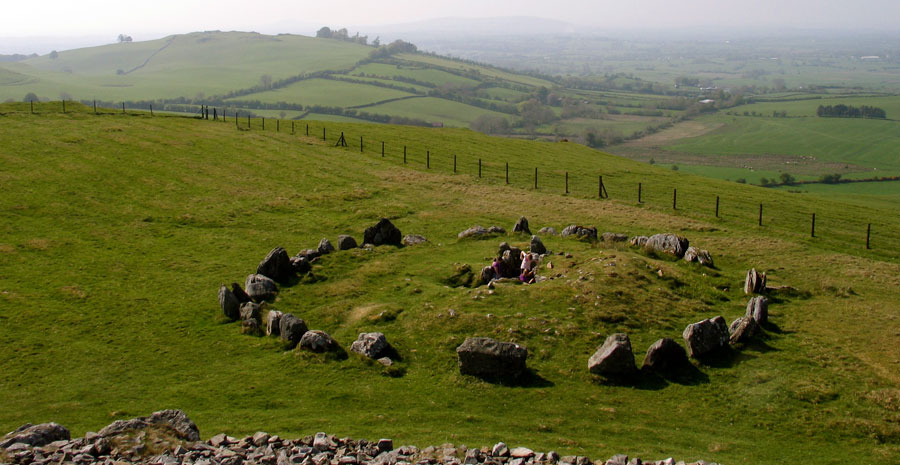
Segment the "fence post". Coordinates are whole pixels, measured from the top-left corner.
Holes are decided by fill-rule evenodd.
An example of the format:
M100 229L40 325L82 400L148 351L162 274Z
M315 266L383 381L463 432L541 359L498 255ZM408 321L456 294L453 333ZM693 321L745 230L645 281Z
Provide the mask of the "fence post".
M364 148L363 140L363 136L360 136L360 151L362 154L364 150L363 146Z
M263 117L261 117L262 130L265 130L265 118Z
M384 157L385 155L385 145L384 141L382 141L381 148L381 156Z
M457 171L457 156L455 153L453 156L453 172L456 173Z
M673 210L677 210L677 188L676 188L674 189L673 190Z
M478 177L481 178L482 176L482 160L480 157L478 160Z
M94 100L93 103L93 109L95 114L97 114L96 104L96 100Z
M639 204L642 203L642 183L639 182L638 189L638 202Z
M278 119L276 119L276 132L280 132L280 120ZM214 118L215 116L215 109L214 111Z
M236 129L239 129L239 113L236 109L234 119L235 121Z
M151 116L155 115L153 113L152 104L150 104L150 112ZM224 116L223 117L224 119Z
M763 205L764 204L760 203L759 210L759 214L758 225L761 226L763 225Z
M125 104L126 103L122 102L122 112L124 115L125 111Z
M307 122L306 127L306 136L309 136L309 125Z
M407 162L407 148L408 147L404 146L403 153L403 161L405 165Z
M505 171L505 176L506 184L509 184L509 164L510 163L506 162Z
M537 189L538 187L538 169L539 168L535 167L534 176L534 189Z
M323 127L323 141L327 141L326 134L326 129L327 128Z
M291 124L291 135L294 135L295 131L295 123L292 119Z
M868 224L867 227L866 244L866 248L867 250L870 249L870 242L871 228L871 224Z
M720 197L716 195L715 217L718 218L719 216L719 211Z
M251 118L249 114L248 115L247 119L248 123L248 130L252 129L251 128Z
M430 169L430 151L426 151L426 168Z
M62 108L64 115L66 112L65 103L65 99L62 99Z
M815 228L816 214L814 213L812 213L811 220L811 237L815 238Z
M34 105L33 106L34 102L33 100L32 100L30 101L31 113L34 114L34 107L33 109Z
M569 192L569 185L568 172L566 172L565 175L565 193L568 194Z

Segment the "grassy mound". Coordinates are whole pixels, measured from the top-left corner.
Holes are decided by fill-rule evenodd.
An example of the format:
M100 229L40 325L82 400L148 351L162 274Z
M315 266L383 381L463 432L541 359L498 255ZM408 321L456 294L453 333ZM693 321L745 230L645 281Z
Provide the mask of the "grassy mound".
M898 250L883 238L867 251L861 242L859 224L897 230L897 213L886 206L862 207L680 174L593 151L580 146L493 139L469 131L322 123L306 131L236 130L234 124L138 114L94 116L82 108L32 115L24 105L0 105L0 338L0 429L11 430L24 422L59 421L78 435L112 421L166 408L183 408L206 435L224 431L236 436L261 430L290 437L321 431L355 437L393 437L395 443L487 445L499 441L597 458L619 453L737 463L780 463L815 459L817 463L888 462L900 459L900 429L897 407L897 346ZM404 232L426 235L426 245L337 252L316 262L312 277L283 288L271 308L294 313L347 347L362 330L384 332L402 360L392 372L350 353L347 358L288 352L275 339L246 336L221 316L215 299L219 283L242 282L271 248L284 245L291 254L343 233L356 236L385 216ZM610 332L629 332L639 363L647 347L662 336L678 339L685 325L720 313L729 321L744 313L743 274L750 267L768 271L770 285L788 285L798 290L775 293L770 312L774 325L762 339L695 368L690 377L670 380L645 376L632 383L612 383L589 375L586 360ZM645 254L624 244L590 243L552 236L542 238L552 254L539 272L550 279L532 286L501 284L495 289L448 286L458 263L477 269L489 262L501 240L526 248L527 236L458 241L455 234L475 224L510 226L524 214L534 230L577 223L632 235L672 231L713 252L716 270ZM467 336L488 336L527 345L532 378L512 386L459 375L454 350ZM807 238L806 213L815 208L824 219L816 239ZM597 176L603 174L611 199L596 200ZM763 228L756 225L756 204L770 205ZM724 200L722 218L713 217L710 203L719 194ZM333 147L343 129L352 147ZM644 204L636 204L636 182L643 182ZM678 210L671 210L671 188L678 188ZM570 171L570 195L564 195L563 175ZM537 191L530 177L536 166L540 177ZM511 164L510 185L505 183L506 162ZM325 124L328 144L318 138Z

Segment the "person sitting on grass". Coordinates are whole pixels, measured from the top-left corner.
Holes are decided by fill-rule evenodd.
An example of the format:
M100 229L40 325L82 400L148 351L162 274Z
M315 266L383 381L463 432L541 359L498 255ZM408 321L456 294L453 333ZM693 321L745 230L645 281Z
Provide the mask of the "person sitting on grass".
M536 262L533 257L532 254L528 253L522 252L521 257L522 255L521 273L519 278L522 283L531 284L535 282L535 272Z

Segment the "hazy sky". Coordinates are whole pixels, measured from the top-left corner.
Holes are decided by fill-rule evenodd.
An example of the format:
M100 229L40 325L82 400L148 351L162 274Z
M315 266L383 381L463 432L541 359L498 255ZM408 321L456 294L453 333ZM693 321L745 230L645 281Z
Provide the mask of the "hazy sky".
M440 17L534 16L562 20L576 24L615 29L699 26L736 27L790 26L798 28L819 28L823 27L900 29L900 0L614 0L380 0L269 0L261 2L250 0L116 0L34 0L28 1L7 1L0 9L0 37L47 36L103 36L127 33L139 40L163 34L208 30L255 30L261 32L305 32L313 25L347 26L352 28L409 22Z

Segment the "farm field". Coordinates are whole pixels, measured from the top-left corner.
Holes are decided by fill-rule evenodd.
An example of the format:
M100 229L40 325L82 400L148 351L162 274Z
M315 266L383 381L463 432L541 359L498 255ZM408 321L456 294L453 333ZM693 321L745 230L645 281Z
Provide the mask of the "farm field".
M900 258L897 205L856 205L834 196L800 195L684 174L602 153L580 145L492 138L467 130L311 121L311 135L327 127L329 141L275 132L272 125L237 131L233 125L182 117L153 117L139 112L94 114L73 104L66 116L41 105L33 116L26 104L3 104L0 138L0 321L0 398L0 427L10 431L25 422L58 421L80 435L110 422L164 408L184 408L206 438L214 431L239 436L261 429L290 438L320 431L360 438L391 436L396 444L492 444L497 441L601 459L619 452L646 458L729 463L892 463L900 459L900 431L896 423L900 353L884 349L895 346ZM242 281L273 246L285 246L291 254L339 234L360 234L383 216L404 231L427 236L427 245L349 250L327 255L314 264L312 275L283 288L270 307L294 313L347 346L362 331L383 331L401 357L391 371L351 354L333 357L286 350L274 339L241 335L237 324L224 321L215 298L219 284ZM674 380L644 376L629 382L613 382L587 374L586 360L610 332L628 332L639 364L646 348L660 336L678 337L686 324L721 313L729 321L744 313L743 276L750 267L768 271L770 285L792 287L774 294L767 334ZM534 230L577 223L631 235L675 231L714 255L715 269L645 254L620 243L589 243L543 234L547 247L573 256L549 255L539 272L548 279L532 286L501 284L494 291L450 285L456 264L486 265L501 240L525 247L529 236L496 236L486 240L457 240L457 233L475 224L509 227L523 214ZM492 383L459 374L454 347L474 334L515 341L528 347L531 377L521 384ZM354 145L360 136L387 143L387 156ZM869 251L863 246L860 228L871 221L878 232ZM821 214L817 238L808 238L808 212ZM597 174L603 174L611 198L597 200ZM767 204L765 226L756 226L756 204ZM716 219L709 208L716 194L722 197L722 215ZM345 131L351 147L334 147L334 136ZM642 205L633 196L638 181L645 187ZM572 173L569 195L564 194L562 174ZM542 175L536 190L529 175L536 166ZM671 188L678 187L678 210L671 209ZM504 183L504 163L510 163L510 185ZM410 147L408 163L401 161L401 146ZM451 153L460 157L454 174ZM484 160L481 178L474 162Z
M240 101L257 100L266 103L289 102L307 105L317 105L343 107L365 105L391 99L413 96L412 94L388 88L324 79L311 79L298 82L279 89L241 96L235 99Z
M511 120L512 116L501 113L474 107L458 102L429 97L384 103L366 108L367 111L396 115L405 117L426 119L446 126L467 127L473 121L481 115L490 115Z

